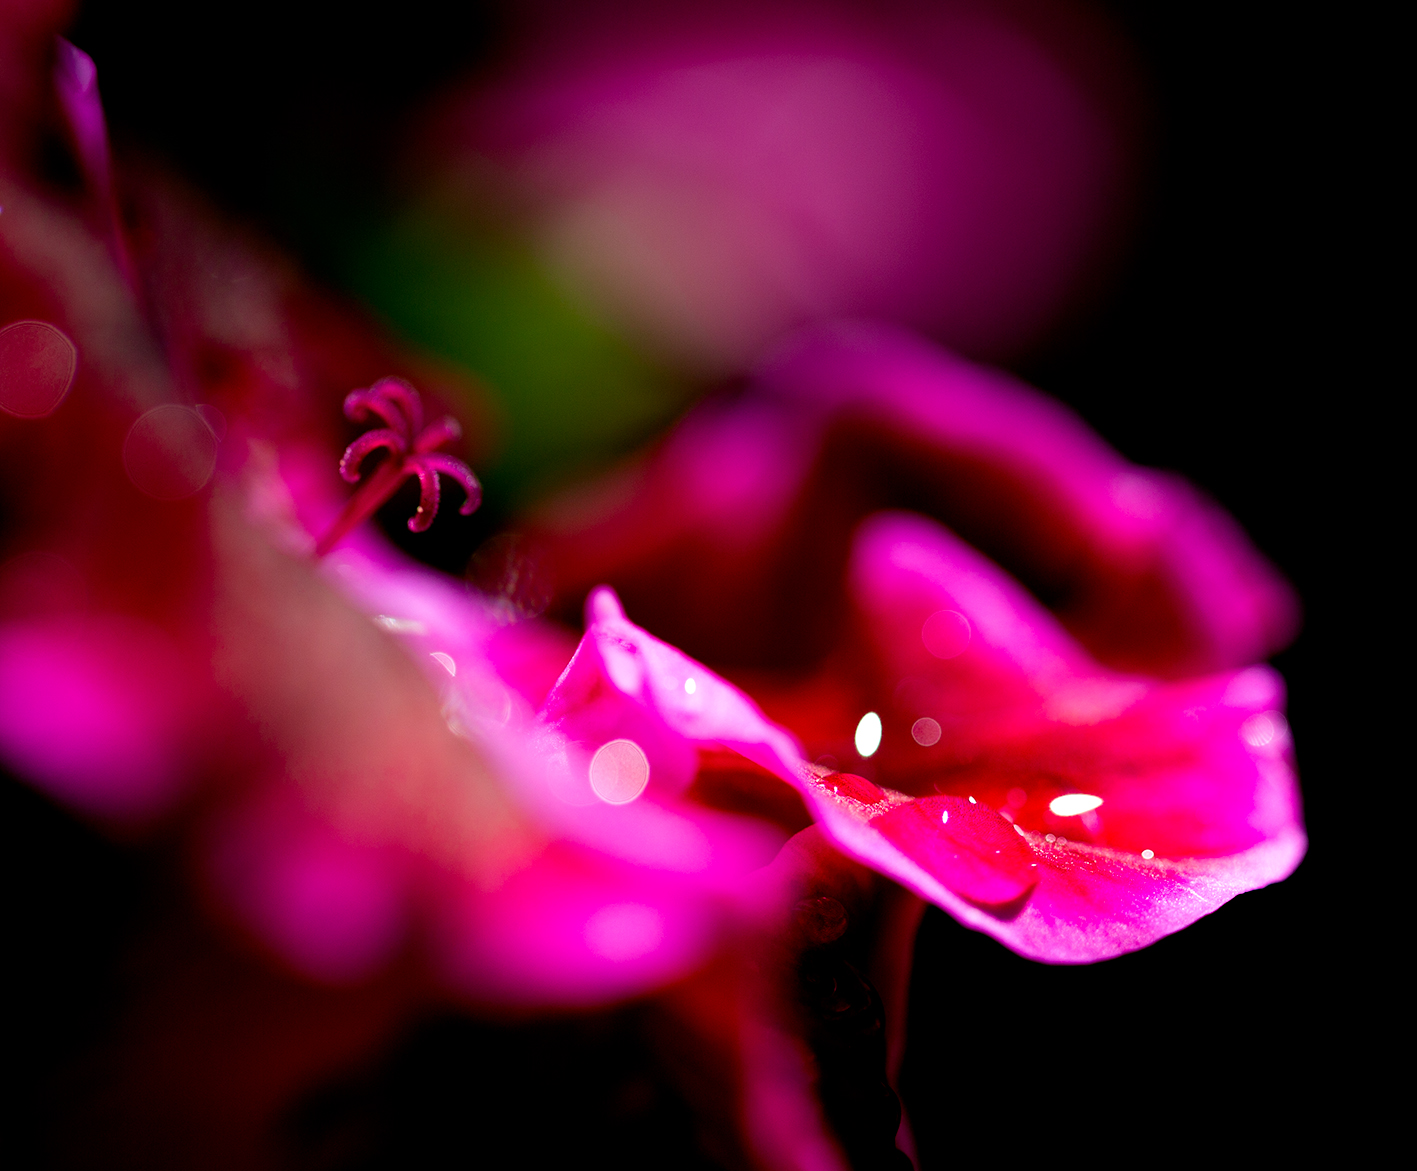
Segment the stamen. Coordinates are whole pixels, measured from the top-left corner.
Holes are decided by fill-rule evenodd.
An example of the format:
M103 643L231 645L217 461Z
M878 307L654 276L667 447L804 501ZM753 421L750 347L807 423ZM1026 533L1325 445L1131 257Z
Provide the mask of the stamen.
M380 508L409 476L417 476L420 482L420 505L407 524L412 532L425 532L434 521L440 502L439 474L452 478L465 490L466 498L458 512L469 516L481 502L481 487L469 466L454 457L434 449L461 437L461 428L455 419L448 415L424 427L421 401L414 387L399 379L385 377L368 388L352 391L344 401L345 415L353 421L381 421L387 426L367 431L348 446L339 464L340 475L351 484L362 479L361 465L368 455L385 448L388 454L358 488L315 549L321 557Z
M93 59L62 37L55 37L54 90L77 160L90 194L93 225L101 236L106 238L114 263L131 290L137 289L134 271L127 249L113 183L108 134L97 82L97 72Z

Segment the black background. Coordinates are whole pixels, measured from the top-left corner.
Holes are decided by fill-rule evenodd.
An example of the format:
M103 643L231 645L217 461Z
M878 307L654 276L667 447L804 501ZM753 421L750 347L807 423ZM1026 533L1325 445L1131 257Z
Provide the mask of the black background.
M1032 965L931 910L918 942L904 1092L926 1166L1071 1155L1165 1163L1187 1158L1281 1157L1340 1126L1357 1142L1378 1122L1379 1106L1348 1094L1368 1067L1358 1043L1383 1030L1382 945L1368 914L1389 888L1384 853L1411 770L1386 761L1405 726L1380 671L1406 651L1392 548L1411 530L1395 520L1397 399L1410 385L1396 364L1399 311L1383 280L1399 271L1390 110L1399 93L1388 47L1396 38L1357 11L1199 1L1106 5L1138 49L1153 90L1155 152L1138 232L1117 279L1089 318L1021 366L1020 373L1070 404L1130 459L1183 472L1222 502L1297 586L1307 609L1302 636L1274 661L1287 678L1312 847L1296 874L1137 954L1083 969ZM317 126L332 152L377 168L382 141L407 105L498 43L495 13L410 0L379 12L255 2L230 7L134 1L88 5L71 36L94 57L117 137L159 148L221 199L290 243L273 190L286 153ZM517 1033L448 1020L411 1035L354 1089L333 1087L301 1116L318 1130L321 1109L379 1118L377 1143L293 1146L306 1165L422 1164L535 1166L608 1143L627 1165L688 1166L688 1127L672 1097L633 1141L590 1111L559 1115L580 1128L578 1142L517 1146L554 1097L625 1057L613 1026L588 1039L569 1025ZM124 952L167 891L165 859L110 844L7 780L3 849L10 957L21 988L7 999L12 1103L63 1120L53 1082L82 1057L120 1007Z

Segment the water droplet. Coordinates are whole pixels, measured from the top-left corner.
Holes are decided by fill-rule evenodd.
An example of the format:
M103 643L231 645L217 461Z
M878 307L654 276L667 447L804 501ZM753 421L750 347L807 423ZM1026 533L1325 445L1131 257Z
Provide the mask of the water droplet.
M1153 849L1145 849L1141 851L1141 856L1143 859L1150 860L1155 857Z
M1031 866L1033 851L995 811L982 804L971 805L961 797L941 796L920 798L894 807L871 822L873 829L949 889L978 905L999 906L1024 896L1035 884L1038 876Z
M697 689L697 683L692 677L685 680L684 685L684 690L687 694L692 695L696 693Z
M456 676L456 664L451 656L443 652L430 652L430 656L434 659L447 671L450 676Z
M1103 798L1094 795L1082 793L1069 793L1053 798L1049 803L1049 809L1056 816L1063 817L1080 816L1098 808L1103 804Z
M976 798L972 796L968 796L968 800L970 804L977 804Z
M881 717L875 712L867 712L860 720L855 730L854 741L857 753L864 758L870 757L879 749L883 732Z
M830 776L830 787L832 792L869 805L877 804L885 799L884 791L867 779L854 774L844 773L836 773ZM827 783L824 779L823 784Z
M646 788L649 777L649 763L642 749L631 739L615 739L601 746L593 756L589 771L590 784L597 797L609 804L617 805L626 804L636 799Z
M912 737L917 744L926 747L933 746L941 739L941 726L937 721L929 717L920 717L912 726L911 731Z

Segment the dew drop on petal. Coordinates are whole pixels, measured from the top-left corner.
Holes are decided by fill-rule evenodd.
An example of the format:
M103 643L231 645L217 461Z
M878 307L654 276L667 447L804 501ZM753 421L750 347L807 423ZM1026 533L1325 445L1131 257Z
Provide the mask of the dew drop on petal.
M1150 849L1145 849L1141 851L1141 856L1143 859L1150 860L1155 857L1154 851Z
M913 724L911 730L912 737L917 744L926 747L933 746L941 739L941 727L937 721L929 717L922 717Z
M852 774L837 772L821 782L837 795L869 805L876 805L885 800L885 794L881 789L868 779Z
M940 610L930 615L922 625L921 636L926 649L935 657L941 659L952 659L963 653L971 639L971 625L963 614L953 610Z
M456 664L452 657L444 652L430 652L430 656L435 660L447 671L450 676L456 676Z
M22 418L43 418L58 408L72 385L77 365L77 350L73 342L54 326L38 321L20 321L7 326L0 333L0 410Z
M692 695L696 693L697 689L697 683L692 677L685 680L684 685L684 690L687 694Z
M951 891L979 905L999 906L1024 896L1038 881L1031 849L994 810L958 798L944 795L917 799L897 806L872 821L872 827L886 840Z
M1082 793L1069 793L1053 798L1049 803L1049 810L1057 816L1064 817L1079 816L1090 812L1100 807L1103 803L1103 798L1094 795Z
M597 797L609 804L616 805L626 804L636 799L646 788L649 777L649 762L641 748L631 739L615 739L601 746L593 756L589 771L590 785Z
M883 730L880 716L875 712L867 712L859 721L854 734L854 742L857 753L863 757L870 757L879 749Z

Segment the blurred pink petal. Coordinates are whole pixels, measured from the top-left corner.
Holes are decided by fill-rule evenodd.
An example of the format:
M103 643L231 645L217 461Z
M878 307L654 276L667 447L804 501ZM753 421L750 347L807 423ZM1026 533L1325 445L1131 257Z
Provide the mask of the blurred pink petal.
M91 617L0 625L0 759L54 797L80 811L124 821L143 821L165 808L181 785L184 762L183 725L189 714L182 688L181 663L162 631L132 619Z
M693 652L711 649L714 660L762 667L811 662L833 645L845 605L840 591L852 529L864 516L903 497L938 512L998 560L1068 598L1063 620L1096 657L1123 668L1174 677L1247 664L1283 646L1297 629L1298 604L1291 590L1227 515L1178 478L1128 464L1063 407L998 372L971 365L919 339L882 325L840 324L809 330L784 344L762 367L751 394L703 403L641 465L542 515L567 592L607 581L665 637Z
M873 314L926 326L971 353L1003 355L1035 341L1082 292L1124 217L1130 129L1119 114L1141 104L1126 49L1103 21L1079 7L1054 5L1048 15L962 4L884 4L856 11L768 3L750 6L589 5L559 9L501 73L452 103L427 152L445 169L450 157L495 163L528 205L542 252L589 305L655 348L715 371L742 367L785 328L841 314Z
M840 325L804 334L779 350L760 372L764 386L888 432L908 459L923 449L943 464L987 466L996 482L981 481L972 519L977 526L1013 505L1009 551L1027 542L1031 569L1069 558L1081 561L1083 599L1070 619L1096 652L1147 669L1194 671L1249 663L1286 645L1298 626L1298 604L1290 588L1254 549L1232 518L1178 477L1130 465L1066 408L1001 373L974 367L910 336L880 327Z

